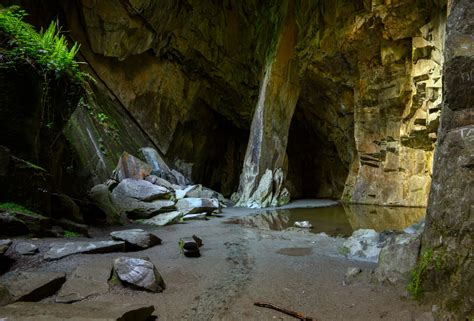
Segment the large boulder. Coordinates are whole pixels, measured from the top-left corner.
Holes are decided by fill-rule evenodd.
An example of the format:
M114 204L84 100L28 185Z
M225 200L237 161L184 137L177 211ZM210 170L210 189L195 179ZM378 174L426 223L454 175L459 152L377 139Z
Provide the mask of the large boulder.
M39 250L37 246L31 243L27 242L20 242L15 245L15 252L16 252L21 255L32 255L36 254Z
M170 197L170 190L161 186L155 185L145 180L127 179L123 179L113 191L114 198L121 197L127 198L131 198L142 201L151 201L159 199L165 199Z
M173 185L173 184L165 179L162 178L155 175L150 175L146 177L145 176L145 180L155 185L161 186L166 188L170 190L170 191L174 190Z
M381 282L386 281L393 284L400 282L404 282L408 281L411 272L415 266L419 255L421 243L420 240L420 236L409 234L402 234L396 236L388 242L388 244L381 249L379 256L377 269L375 271L376 278Z
M0 316L6 320L27 321L61 321L65 320L72 321L82 321L86 320L91 321L144 321L148 320L154 310L154 306L135 304L92 301L70 305L64 304L19 302L0 308Z
M0 285L4 290L1 292L8 292L8 295L2 295L0 305L2 305L17 301L31 301L29 302L39 301L57 292L65 281L66 280L65 273L61 272L19 272L10 279L3 281Z
M62 258L71 255L83 253L105 253L121 251L125 251L125 242L121 241L97 241L95 242L77 242L57 243L53 243L49 251L45 254L44 258L47 260L54 260Z
M89 262L85 265L80 266L75 269L61 288L56 298L56 302L63 303L70 303L83 300L91 296L103 294L109 292L109 287L108 280L110 276L110 272L112 267L112 262L109 260L99 260L101 261Z
M119 257L114 262L114 270L118 278L123 282L136 288L153 292L162 292L165 288L165 284L161 276L153 264L149 261L144 259L125 257Z
M162 240L154 234L146 232L141 229L128 229L130 230L115 231L110 233L111 237L115 240L125 241L127 245L140 248L140 249L144 249L160 244Z
M152 168L150 165L131 155L124 151L118 162L117 166L112 175L113 178L119 182L127 178L131 178L139 180L142 179L151 174Z
M202 212L211 213L220 208L218 199L204 198L184 198L179 200L176 204L176 208L184 214L204 213Z

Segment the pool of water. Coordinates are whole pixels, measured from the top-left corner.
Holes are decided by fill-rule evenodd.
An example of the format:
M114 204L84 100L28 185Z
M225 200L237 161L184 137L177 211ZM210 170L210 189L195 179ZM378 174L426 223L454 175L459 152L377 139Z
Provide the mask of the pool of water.
M338 205L326 207L264 210L256 214L240 218L232 222L252 227L268 230L282 230L293 227L295 222L300 221L309 221L313 227L309 230L314 233L319 233L323 232L332 236L350 236L355 230L362 229L373 229L379 232L387 230L400 231L411 225L419 222L425 216L426 208L388 207L365 205L347 205L338 204Z

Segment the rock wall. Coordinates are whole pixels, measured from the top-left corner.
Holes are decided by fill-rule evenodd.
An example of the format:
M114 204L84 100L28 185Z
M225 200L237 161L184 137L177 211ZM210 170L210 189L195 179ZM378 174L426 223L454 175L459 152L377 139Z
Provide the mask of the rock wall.
M444 75L443 102L440 128L438 132L438 143L434 159L433 182L430 194L425 231L422 242L422 251L425 261L419 263L427 266L420 277L422 289L433 299L440 302L439 320L462 320L471 319L474 314L474 271L473 256L474 214L473 197L474 175L474 60L474 4L467 0L452 1L447 27Z

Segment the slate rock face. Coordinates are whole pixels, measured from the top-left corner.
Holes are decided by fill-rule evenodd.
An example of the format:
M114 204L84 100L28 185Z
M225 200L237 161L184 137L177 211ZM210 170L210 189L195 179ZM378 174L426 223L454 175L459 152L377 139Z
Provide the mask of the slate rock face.
M128 230L117 231L109 233L114 240L120 240L137 247L144 249L160 244L161 244L161 239L155 235L151 233L146 232L141 229L130 229Z
M126 257L119 257L114 262L114 270L120 280L126 284L131 285L139 289L155 292L162 292L165 288L165 284L161 276L153 264L149 261L143 259Z
M28 302L18 302L4 307L0 307L0 317L10 320L23 321L61 321L65 320L72 321L82 321L86 320L101 321L144 321L148 320L154 310L153 306L125 304L121 303L119 304L112 302L89 301L91 302L79 303L71 305L67 304L36 303Z
M17 301L27 301L32 302L39 301L57 292L66 279L65 273L59 272L19 272L14 276L1 284L4 290L7 289L8 295L2 295L2 300L1 304L11 303Z
M474 180L474 73L474 40L472 36L474 32L474 2L467 0L458 0L451 3L451 11L448 17L444 57L445 63L443 71L444 81L443 94L444 96L438 142L433 165L433 181L427 211L426 226L422 241L422 255L431 256L426 272L422 277L422 288L439 300L440 309L438 319L462 320L471 317L473 312L474 293L473 289L474 279L474 262L472 253L474 229L473 219L474 207L474 196L473 192Z

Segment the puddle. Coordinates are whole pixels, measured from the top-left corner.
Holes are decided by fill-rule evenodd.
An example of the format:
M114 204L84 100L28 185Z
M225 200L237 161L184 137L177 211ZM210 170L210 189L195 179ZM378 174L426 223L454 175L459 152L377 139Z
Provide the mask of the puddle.
M331 236L340 236L347 237L352 235L353 231L360 229L373 229L379 232L389 230L400 231L424 218L426 210L425 208L387 207L364 205L340 205L327 207L309 208L266 210L262 211L255 215L243 217L231 222L261 229L268 230L283 230L294 226L295 221L309 221L313 227L310 232L315 233L319 233L323 232Z
M277 253L288 256L306 256L311 254L312 252L312 248L283 248L275 252Z

